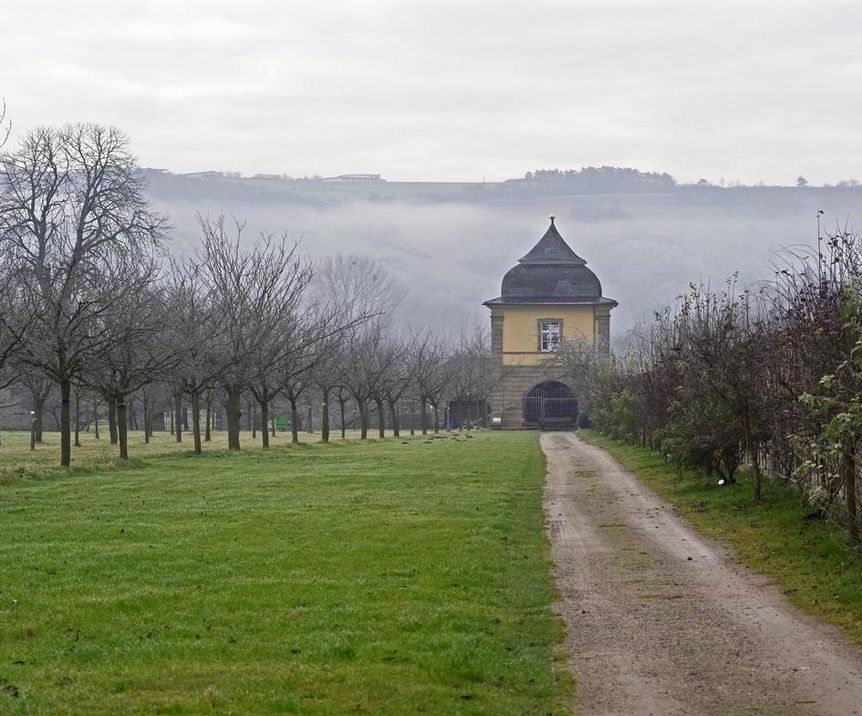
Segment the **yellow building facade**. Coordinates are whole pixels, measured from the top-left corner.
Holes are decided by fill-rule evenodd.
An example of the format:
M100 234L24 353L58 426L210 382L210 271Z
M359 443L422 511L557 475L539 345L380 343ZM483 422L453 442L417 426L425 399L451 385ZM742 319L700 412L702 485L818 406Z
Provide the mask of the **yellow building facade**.
M550 304L545 306L514 306L504 307L501 311L504 321L502 348L502 365L540 365L548 360L547 352L542 351L540 343L542 324L548 322L558 322L560 326L560 333L563 340L587 339L592 341L597 333L597 321L594 308L590 306L563 306Z
M573 251L559 233L551 216L551 224L540 240L503 278L500 297L484 302L491 312L492 355L497 388L492 399L491 413L498 425L507 428L525 428L570 425L578 422L578 400L556 360L556 354L567 341L584 340L606 349L609 342L610 310L618 304L613 300L603 297L601 285L594 273L586 267L586 261Z

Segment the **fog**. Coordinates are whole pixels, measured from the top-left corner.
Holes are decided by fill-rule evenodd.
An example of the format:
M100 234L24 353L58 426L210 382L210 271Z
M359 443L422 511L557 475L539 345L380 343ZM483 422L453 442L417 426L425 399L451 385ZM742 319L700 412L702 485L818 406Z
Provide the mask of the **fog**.
M850 223L862 202L862 188L835 189L679 187L671 193L634 195L503 196L491 185L382 184L371 187L319 183L210 180L151 174L151 192L154 204L169 215L174 228L174 251L185 254L197 244L196 213L226 213L248 222L244 237L251 242L259 230L282 231L301 242L301 249L314 258L340 252L367 254L384 263L409 291L400 311L401 322L432 325L439 330L462 330L474 325L487 325L488 313L481 302L499 295L501 277L546 231L549 214L556 214L559 231L602 281L603 293L621 304L613 311L612 332L618 346L629 328L659 306L673 301L693 281L720 284L737 271L743 283L770 279L775 256L787 248L816 245L818 207L824 209L823 231Z

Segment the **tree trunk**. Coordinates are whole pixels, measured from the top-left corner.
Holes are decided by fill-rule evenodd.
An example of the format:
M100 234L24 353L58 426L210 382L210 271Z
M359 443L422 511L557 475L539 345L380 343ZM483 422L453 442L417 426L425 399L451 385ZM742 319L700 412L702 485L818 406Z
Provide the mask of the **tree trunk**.
M252 398L247 403L249 428L252 434L252 440L256 439L257 435L256 407Z
M396 401L389 401L389 405L392 425L393 435L395 437L400 437L400 424L398 410Z
M322 390L322 402L321 425L321 442L328 443L330 434L329 405L328 401L329 395L329 389L324 387Z
M748 415L746 415L744 423L749 455L751 460L754 495L754 503L759 504L762 500L762 474L759 461L759 456L756 442L753 438L753 431L751 427L751 423Z
M206 400L205 429L204 442L211 442L212 410L212 397L208 396Z
M383 401L382 399L375 399L375 403L377 412L378 428L378 434L381 439L385 437L385 417Z
M117 445L118 441L116 400L111 396L108 400L108 419L110 443L112 445Z
M860 543L860 528L858 515L856 477L856 459L855 446L844 451L842 457L842 469L846 500L848 532L848 540L852 547L858 547Z
M762 474L759 462L758 450L754 449L750 451L751 453L751 459L754 494L754 503L759 504L762 500Z
M427 411L426 400L423 398L420 402L421 415L420 417L421 431L422 435L427 435Z
M411 401L410 408L410 435L413 436L415 435L415 404Z
M195 389L191 393L192 426L193 440L193 449L196 454L202 454L200 417L200 395Z
M74 420L75 424L74 439L74 447L81 447L80 438L80 398L79 391L76 391L75 402L75 415ZM40 440L37 432L37 442Z
M296 400L295 398L289 398L291 413L291 442L296 445L299 441L298 437L299 425L298 427L299 419L299 415Z
M33 427L34 441L37 443L43 443L43 416L45 397L41 395L38 395L33 397Z
M119 448L119 455L122 460L128 460L128 417L126 407L126 396L120 395L116 397L117 424Z
M94 402L93 412L94 430L94 436L96 440L100 440L100 427L99 420L98 405Z
M176 443L182 443L183 422L182 411L182 394L178 394L174 396L175 405L174 403L174 411L175 415L174 420L174 424L176 439Z
M341 431L341 438L342 440L346 439L346 426L345 422L346 414L346 402L343 398L339 396L340 409Z
M71 460L70 408L71 386L71 381L68 379L60 380L61 400L60 430L61 436L61 458L60 463L61 467L69 467Z
M145 393L142 398L143 414L144 440L145 444L149 444L151 435L151 406L149 398Z
M260 401L261 416L260 419L261 430L262 448L269 448L269 416L268 412L269 406L269 396L265 391L264 395L264 399Z
M356 401L359 409L360 421L360 439L364 441L367 437L369 422L368 410L366 401Z
M240 450L240 433L242 412L241 411L241 392L238 388L232 387L226 388L226 403L228 438L228 446L230 450Z
M276 437L277 432L276 431L276 416L274 410L275 410L274 403L270 403L270 419L271 435L273 438Z

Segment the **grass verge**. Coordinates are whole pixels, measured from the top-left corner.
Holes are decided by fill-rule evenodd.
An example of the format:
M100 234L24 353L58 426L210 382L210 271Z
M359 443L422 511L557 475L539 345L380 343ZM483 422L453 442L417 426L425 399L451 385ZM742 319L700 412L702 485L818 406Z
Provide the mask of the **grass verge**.
M367 713L470 713L509 714L566 712L570 688L560 656L561 624L551 611L553 590L542 506L543 464L534 433L478 433L469 439L464 436L276 448L244 454L175 455L149 459L130 469L71 474L49 480L21 479L0 488L0 712L24 714Z
M753 505L751 482L745 473L740 474L738 485L719 487L715 481L690 472L681 473L658 453L618 441L592 430L578 432L584 440L605 450L658 494L675 506L677 512L701 532L731 546L745 565L774 579L791 601L809 613L835 625L857 643L862 645L862 555L847 546L845 530L836 524L823 520L806 520L798 499L792 491L777 483L766 481L762 505Z
M59 468L60 450L60 433L46 430L42 442L30 451L30 433L26 431L3 431L0 435L0 485L24 479L51 479L64 476L70 472L84 474L132 465L142 460L182 454L193 455L193 439L190 433L183 434L181 443L177 443L172 434L163 431L155 432L147 443L142 431L130 430L128 436L130 462L124 463L120 460L118 445L111 445L106 430L98 440L92 432L81 432L80 445L72 447L71 468L63 469ZM213 431L211 440L201 443L204 454L227 451L227 432ZM243 452L251 452L262 449L259 430L253 438L252 432L242 431L240 435ZM291 433L279 432L269 439L273 447L291 445ZM303 443L314 443L320 441L320 433L301 432L298 439ZM359 439L359 431L347 431L347 440ZM333 432L332 442L341 442L340 432Z

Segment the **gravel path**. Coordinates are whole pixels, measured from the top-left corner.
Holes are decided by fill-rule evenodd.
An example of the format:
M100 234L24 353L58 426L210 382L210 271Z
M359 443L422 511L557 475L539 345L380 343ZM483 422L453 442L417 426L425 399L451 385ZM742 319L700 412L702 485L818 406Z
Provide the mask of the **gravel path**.
M575 707L578 714L842 714L862 714L862 653L830 628L798 612L767 579L746 570L735 562L732 552L700 536L673 514L671 508L639 483L602 450L586 444L571 433L543 433L540 442L548 460L545 502L560 597L558 609L567 623L567 646L577 691Z

